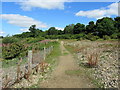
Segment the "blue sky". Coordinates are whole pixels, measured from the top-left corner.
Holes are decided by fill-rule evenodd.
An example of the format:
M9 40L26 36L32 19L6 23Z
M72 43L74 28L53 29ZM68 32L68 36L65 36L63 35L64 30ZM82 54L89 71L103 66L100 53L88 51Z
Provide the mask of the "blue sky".
M87 25L89 22L90 21L95 21L99 18L101 18L107 16L112 17L116 17L117 15L117 3L111 2L56 2L49 3L47 2L40 3L34 2L25 2L21 3L17 2L2 2L2 14L1 12L2 20L2 26L0 26L2 29L0 32L3 33L3 36L6 36L7 34L12 35L21 33L27 31L30 25L35 24L36 24L39 29L46 30L50 27L53 26L59 29L63 29L66 25L71 24L82 23ZM29 1L31 0L27 0ZM38 0L40 1L42 0Z

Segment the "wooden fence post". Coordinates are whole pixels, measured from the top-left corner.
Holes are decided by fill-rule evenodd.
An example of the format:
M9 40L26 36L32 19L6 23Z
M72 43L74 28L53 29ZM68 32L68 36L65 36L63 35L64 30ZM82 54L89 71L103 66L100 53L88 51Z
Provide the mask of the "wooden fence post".
M46 58L46 48L44 46L44 61Z
M32 50L28 51L28 69L29 75L32 71Z
M20 65L22 61L22 58L20 58L19 62L18 60L17 71L17 82L19 82L21 77L21 74Z

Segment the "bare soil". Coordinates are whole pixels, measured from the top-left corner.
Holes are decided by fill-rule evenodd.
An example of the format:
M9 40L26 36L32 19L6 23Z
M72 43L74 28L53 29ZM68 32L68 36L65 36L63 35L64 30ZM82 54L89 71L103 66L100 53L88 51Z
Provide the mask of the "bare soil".
M91 82L83 73L78 75L72 75L66 74L66 71L75 70L81 70L78 68L80 68L76 62L74 58L71 53L66 50L63 44L65 43L62 40L61 42L61 46L60 46L62 54L63 55L58 58L59 59L59 63L58 65L52 73L50 78L49 78L44 81L40 82L40 84L39 84L41 88L95 88L96 86L91 83Z

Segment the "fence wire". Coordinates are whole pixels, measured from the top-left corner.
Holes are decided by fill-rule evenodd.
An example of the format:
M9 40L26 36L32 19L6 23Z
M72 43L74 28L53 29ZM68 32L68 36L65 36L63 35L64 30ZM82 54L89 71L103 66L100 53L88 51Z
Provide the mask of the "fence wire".
M5 88L3 87L8 87L12 85L16 82L17 78L18 64L20 62L20 60L18 60L18 63L17 62L15 66L12 66L8 68L2 68L2 81L1 80L0 85L2 83L2 87ZM53 46L52 46L48 48L46 48L43 50L38 51L33 53L32 51L32 68L31 66L32 69L38 65L39 63L43 62L45 57L47 57L47 55L48 55L52 52L53 48ZM29 58L28 60L29 57L26 57L22 58L22 60L26 60L24 64L20 64L19 66L19 70L21 71L19 71L21 75L21 77L24 77L26 71L28 71L29 61L28 62Z

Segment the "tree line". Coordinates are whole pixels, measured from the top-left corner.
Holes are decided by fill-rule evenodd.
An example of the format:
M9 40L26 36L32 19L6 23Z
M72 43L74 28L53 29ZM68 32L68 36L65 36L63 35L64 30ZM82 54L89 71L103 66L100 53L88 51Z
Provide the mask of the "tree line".
M36 25L32 25L29 29L30 32L24 32L21 34L17 34L12 36L12 37L21 38L26 38L31 37L35 38L40 37L44 37L46 39L85 39L96 40L101 38L104 39L118 39L120 35L120 31L119 33L120 27L120 17L111 18L109 17L105 17L101 19L98 19L96 22L92 21L91 21L87 24L89 25L80 24L82 23L73 24L65 25L67 26L63 29L65 30L59 30L54 27L50 27L49 29L44 31L37 28L36 29Z

